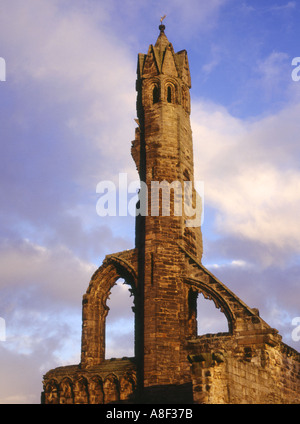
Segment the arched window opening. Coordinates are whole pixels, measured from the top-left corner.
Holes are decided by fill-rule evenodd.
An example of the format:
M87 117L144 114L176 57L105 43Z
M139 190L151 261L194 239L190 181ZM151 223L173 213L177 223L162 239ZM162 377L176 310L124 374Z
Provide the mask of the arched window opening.
M217 309L213 301L205 298L200 292L197 299L197 335L202 335L210 333L214 334L222 332L228 332L229 328L227 319L224 313Z
M169 85L167 88L167 101L168 103L172 103L173 102L172 87Z
M114 287L113 285L107 304L109 311L106 318L105 339L105 359L113 358L132 357L134 356L134 315L133 310L134 304L133 297L130 291L130 287L123 279L119 279Z
M157 103L158 101L159 103L160 92L159 94L159 89L158 85L155 85L153 89L153 104Z

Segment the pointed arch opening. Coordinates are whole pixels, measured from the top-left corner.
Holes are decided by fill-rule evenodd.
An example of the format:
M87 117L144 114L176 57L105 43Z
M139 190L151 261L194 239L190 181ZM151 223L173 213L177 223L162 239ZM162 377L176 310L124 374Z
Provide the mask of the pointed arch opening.
M201 287L204 283L200 283L192 286L189 290L187 300L188 304L187 329L187 333L189 337L193 338L209 334L232 334L233 330L234 320L231 309L224 299L214 292L209 288Z
M106 305L108 309L108 313L106 318L105 341L105 359L125 357L132 357L135 355L134 350L134 298L132 295L132 291L124 279L119 278L111 290Z
M227 319L225 315L221 310L217 308L213 300L206 298L203 293L198 293L196 304L196 310L197 332L197 337L205 334L228 333L229 331L229 324Z
M129 355L120 353L123 344L124 336L124 329L118 325L119 331L114 330L117 326L116 319L112 330L116 336L114 338L115 344L115 348L110 355L106 347L106 335L110 335L110 330L107 329L107 316L110 312L110 318L124 310L129 312L136 322L136 307L135 302L137 282L137 251L133 249L127 251L106 256L104 262L93 275L87 290L82 301L82 331L81 354L81 365L82 369L90 366L101 364L108 356L115 357L120 354L121 357ZM110 305L110 299L114 300L114 290L112 296L112 291L120 278L127 283L127 299L131 297L130 304L126 307L124 302L116 302L121 307L114 315L112 312L112 305ZM135 305L134 314L131 308L132 303ZM135 333L132 330L131 334Z

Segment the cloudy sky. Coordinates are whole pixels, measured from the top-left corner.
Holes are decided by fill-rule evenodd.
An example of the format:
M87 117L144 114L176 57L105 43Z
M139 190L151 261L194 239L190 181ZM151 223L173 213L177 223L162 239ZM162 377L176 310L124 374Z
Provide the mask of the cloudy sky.
M204 182L204 264L249 306L258 308L263 319L279 330L284 342L300 351L300 342L292 339L292 319L300 315L300 81L292 80L292 59L300 56L299 36L300 6L298 2L285 0L151 0L0 0L0 55L6 62L6 81L0 81L0 193L1 199L0 220L0 403L39 403L43 374L53 367L80 362L81 301L92 274L101 264L105 255L134 247L134 217L99 217L96 212L98 182L105 180L118 181L118 173L128 173L128 180L137 179L134 163L130 155L130 145L134 137L136 60L138 53L146 53L150 44L156 42L160 17L166 13L166 34L176 50L188 50L192 81L192 122L195 156L195 179ZM129 355L132 349L131 302L126 285L119 284L112 291L108 321L110 337L107 341L107 357ZM203 300L203 318L199 317L200 333L223 330L219 311ZM115 338L122 328L122 336Z

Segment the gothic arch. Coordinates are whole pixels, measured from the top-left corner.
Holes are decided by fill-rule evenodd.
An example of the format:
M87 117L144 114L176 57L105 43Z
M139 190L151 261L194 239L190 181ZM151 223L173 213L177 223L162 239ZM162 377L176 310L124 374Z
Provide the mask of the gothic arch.
M209 299L213 301L217 309L220 309L221 312L224 313L228 323L228 332L231 333L233 332L235 325L235 321L236 319L233 311L227 300L209 285L199 280L190 279L186 279L186 282L191 286L188 293L189 313L188 320L195 320L193 313L194 302L196 301L196 294L200 293L203 294L204 298ZM191 322L190 324L194 332L195 325Z
M119 382L120 388L120 400L128 400L133 394L135 390L136 386L136 382L133 376L132 375L124 374L120 379L120 384Z
M73 404L74 402L74 397L72 380L70 378L66 377L60 382L59 389L59 403L62 404Z
M119 381L115 374L112 373L105 377L104 384L103 382L104 401L106 404L109 403L116 402L120 400L120 396Z
M73 385L74 399L74 403L79 404L88 404L89 402L88 383L87 379L83 376L78 376L78 378L74 381Z
M104 402L103 383L101 377L96 375L89 380L89 400L91 404L103 404Z
M126 251L121 254L110 255L106 257L103 263L97 271L93 275L87 291L83 298L82 348L81 357L81 363L82 367L99 364L105 360L105 323L108 312L107 300L110 294L111 289L115 284L118 279L122 278L130 287L131 294L135 296L137 285L137 279L136 252L134 248L132 251Z
M48 383L45 388L45 397L46 403L51 404L58 404L59 402L59 385L56 379L51 379Z

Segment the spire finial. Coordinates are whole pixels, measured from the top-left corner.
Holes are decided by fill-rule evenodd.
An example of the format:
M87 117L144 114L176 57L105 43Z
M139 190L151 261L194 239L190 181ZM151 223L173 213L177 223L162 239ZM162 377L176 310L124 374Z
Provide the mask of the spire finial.
M160 21L162 25L162 21L166 18L166 15L162 16L164 17L161 17Z
M165 28L165 25L162 24L163 20L167 17L166 16L165 14L162 18L161 16L160 23L161 23L159 27L160 31L163 32L164 32Z

